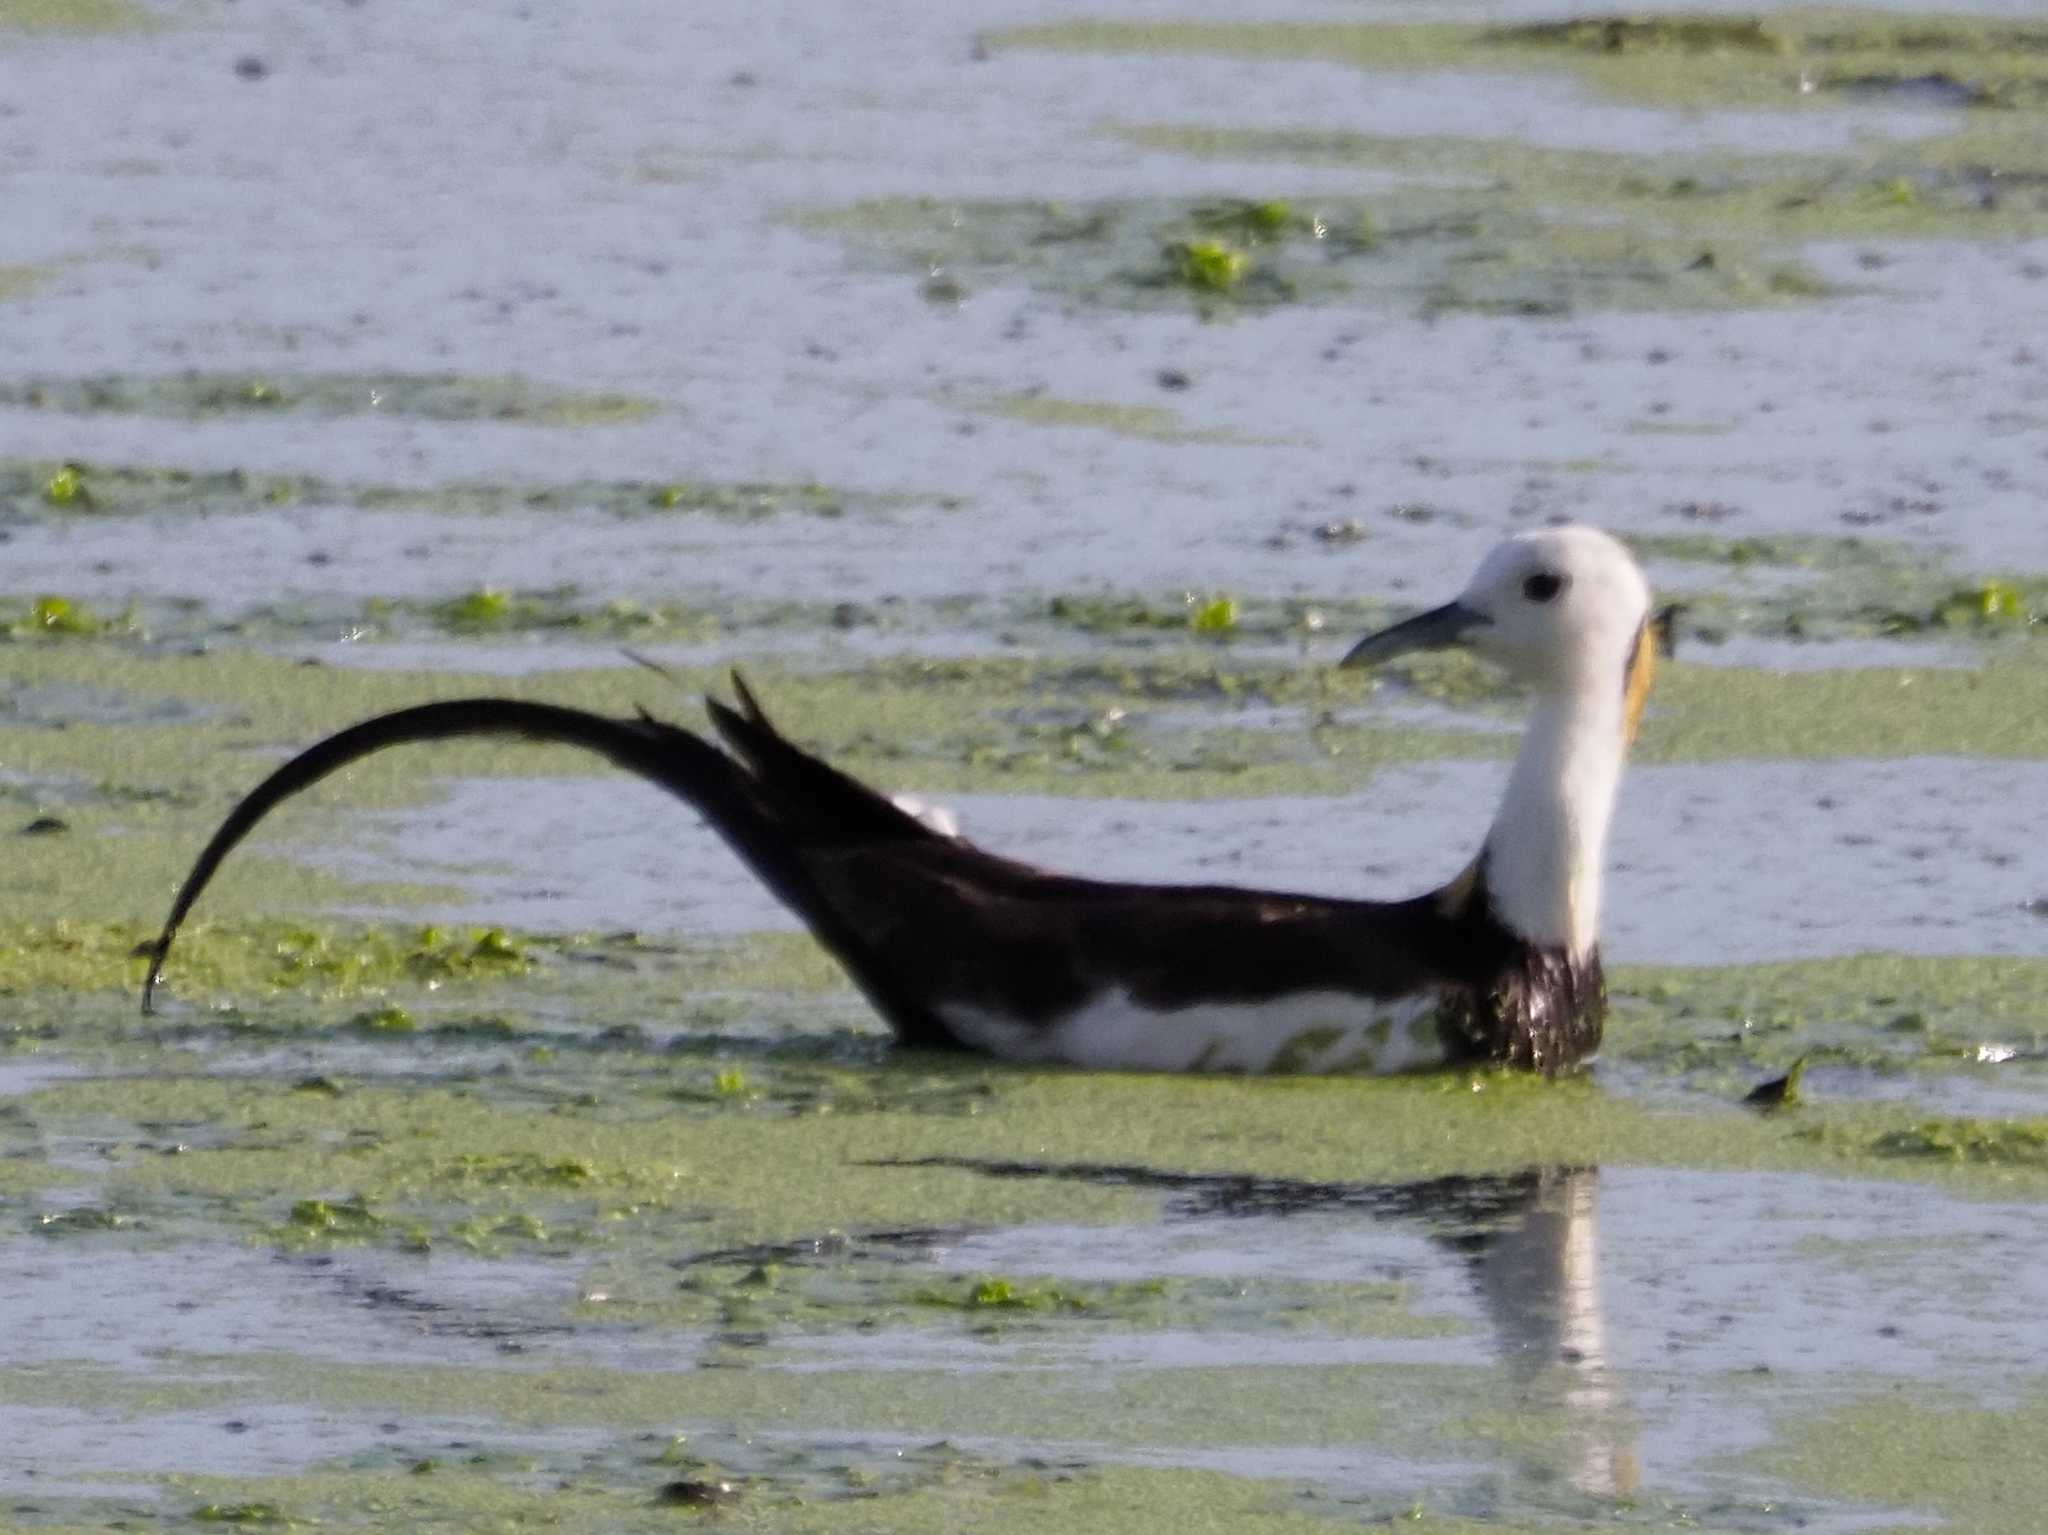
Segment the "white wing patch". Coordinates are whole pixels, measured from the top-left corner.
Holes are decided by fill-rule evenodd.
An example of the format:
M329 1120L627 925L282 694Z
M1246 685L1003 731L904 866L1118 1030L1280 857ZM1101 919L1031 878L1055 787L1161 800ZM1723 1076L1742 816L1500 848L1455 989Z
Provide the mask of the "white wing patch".
M950 807L926 801L907 792L891 796L891 804L939 835L956 840L960 838L960 823L956 812Z
M1051 1026L1035 1026L982 1009L955 1004L939 1008L943 1020L962 1042L1009 1060L1060 1063L1105 1070L1298 1074L1389 1074L1441 1066L1447 1058L1434 1019L1436 999L1430 992L1381 1001L1336 991L1305 992L1260 1003L1211 1003L1160 1011L1136 1004L1125 990L1103 992Z

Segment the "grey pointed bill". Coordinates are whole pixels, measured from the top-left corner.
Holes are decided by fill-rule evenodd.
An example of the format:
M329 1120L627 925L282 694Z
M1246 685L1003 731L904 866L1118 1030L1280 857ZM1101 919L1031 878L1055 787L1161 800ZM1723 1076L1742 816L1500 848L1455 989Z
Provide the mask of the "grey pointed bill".
M1344 668L1375 665L1410 652L1440 649L1460 644L1476 629L1492 623L1486 615L1455 600L1417 615L1361 639L1338 663Z

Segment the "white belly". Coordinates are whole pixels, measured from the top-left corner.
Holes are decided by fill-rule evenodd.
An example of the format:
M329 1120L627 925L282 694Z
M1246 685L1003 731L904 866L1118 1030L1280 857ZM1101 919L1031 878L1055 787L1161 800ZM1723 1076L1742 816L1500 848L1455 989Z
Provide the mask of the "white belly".
M1439 1066L1447 1059L1435 1024L1436 997L1427 993L1380 1001L1335 991L1305 992L1263 1002L1201 1004L1165 1011L1141 1007L1123 990L1102 993L1051 1025L1028 1025L978 1008L947 1004L939 1010L944 1021L961 1042L1008 1060L1061 1063L1108 1070L1309 1074L1388 1074Z

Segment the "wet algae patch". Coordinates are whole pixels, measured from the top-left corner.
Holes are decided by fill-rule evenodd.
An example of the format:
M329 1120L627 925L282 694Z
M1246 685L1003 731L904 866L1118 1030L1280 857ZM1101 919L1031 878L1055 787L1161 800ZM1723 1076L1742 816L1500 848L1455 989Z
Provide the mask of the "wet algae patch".
M825 518L886 512L906 500L808 483L733 483L692 480L548 482L456 482L424 487L339 481L311 475L62 460L0 459L0 518L20 522L52 522L73 518L140 517L186 514L267 514L291 505L479 517L521 513L621 518L704 515L726 521L751 522L791 515Z
M1496 179L1489 185L1403 185L1372 199L1323 199L1310 203L1101 202L1078 206L1014 203L873 202L809 215L807 226L842 237L864 259L915 270L950 269L972 282L1022 282L1074 302L1144 309L1190 309L1214 318L1291 303L1368 302L1427 312L1454 309L1543 316L1585 309L1691 309L1774 304L1815 298L1826 286L1789 254L1769 252L1749 236L1724 232L1711 251L1690 231L1663 229L1651 218L1614 218L1617 208L1572 205L1535 194L1515 196ZM1189 268L1186 251L1218 209L1284 209L1257 238L1196 240L1219 266ZM1206 149L1200 138L1168 148Z
M1973 574L1959 570L1939 551L1859 536L1674 534L1635 536L1628 541L1638 557L1648 563L1662 598L1669 600L1669 636L1683 652L1692 642L1714 644L1737 634L1796 641L1881 638L2010 641L2048 636L2048 580L2035 575Z
M34 292L43 280L44 273L36 267L20 265L0 265L0 302L23 298Z
M1731 1102L1759 1082L1807 1067L1817 1069L1804 1088L1806 1099L1863 1097L1875 1082L1893 1082L1907 1098L1941 1095L1948 1084L2048 1102L2048 1017L2039 1000L2048 993L2048 962L2030 958L1941 958L1872 954L1796 962L1720 968L1627 967L1611 976L1613 1014L1602 1058L1652 1093L1693 1092ZM2034 1155L2027 1135L2003 1147L1955 1127L1885 1141L1882 1154L2028 1159Z
M1791 254L1800 243L1825 240L2002 239L2037 237L2048 225L2048 162L2032 119L2015 115L1979 120L1947 136L1904 141L1873 141L1837 153L1719 153L1646 155L1610 150L1541 148L1507 140L1378 136L1339 131L1124 125L1111 130L1142 148L1226 159L1351 166L1425 183L1442 179L1473 182L1491 206L1531 210L1568 228L1577 220L1604 221L1646 250L1684 258L1691 279L1710 274L1735 297L1765 291L1782 300L1825 296L1826 289Z
M567 1532L668 1532L701 1524L728 1531L775 1530L797 1535L949 1535L964 1528L998 1528L1024 1535L1059 1535L1108 1530L1177 1535L1190 1530L1242 1530L1254 1535L1327 1535L1333 1521L1282 1484L1214 1471L1082 1464L1041 1458L1016 1465L958 1449L943 1440L905 1448L876 1440L769 1456L753 1445L753 1458L794 1463L801 1474L725 1475L695 1463L687 1450L671 1459L644 1438L589 1457L536 1453L464 1454L461 1446L403 1464L340 1468L262 1479L182 1477L144 1484L162 1495L145 1516L150 1524L197 1530L295 1528L451 1531L545 1528ZM1598 1528L1592 1523L1471 1521L1414 1510L1401 1514L1401 1527L1425 1535L1513 1535ZM77 1526L51 1517L70 1500L44 1497L29 1529L93 1529L110 1505L80 1502ZM137 1517L137 1498L120 1511Z
M1164 407L1062 398L1040 394L1022 394L965 401L970 410L1036 426L1095 430L1133 439L1164 442L1241 444L1255 440L1223 429L1197 427L1184 423L1177 412Z
M1870 1394L1846 1405L1779 1420L1770 1447L1750 1457L1761 1472L1828 1496L1867 1506L1912 1525L1984 1535L2020 1535L2038 1529L2048 1486L2037 1447L2048 1426L2048 1385L2028 1381L1993 1405L1952 1390L1897 1389Z
M1661 106L1797 108L1832 102L1877 99L2030 112L2048 109L2048 24L2028 19L1811 10L1781 12L1770 16L1600 13L1521 24L1351 24L1074 21L997 31L984 39L989 47L1158 55L1201 54L1339 62L1373 70L1567 71L1604 95Z
M565 427L625 424L649 418L661 409L657 403L625 395L562 390L520 378L434 374L349 374L269 375L187 372L168 375L109 375L0 381L0 408L38 409L71 414L129 414L193 420L225 416L300 415L327 418L374 414L442 422L487 421Z
M0 48L5 46L11 34L84 33L88 34L137 33L154 30L160 23L148 9L129 0L0 0Z
M1583 1081L1553 1084L1489 1075L1408 1080L1111 1078L1011 1069L993 1063L893 1060L844 1070L871 1076L867 1101L786 1090L821 1078L801 1061L759 1053L738 1066L625 1046L619 1073L597 1052L563 1048L467 1074L435 1061L429 1034L381 1046L417 1058L412 1075L160 1076L56 1081L13 1100L13 1122L47 1144L91 1137L100 1202L114 1208L193 1207L225 1232L289 1246L328 1244L611 1257L639 1273L658 1254L911 1229L1144 1220L1156 1214L1163 1194L1151 1175L1213 1174L1267 1184L1340 1190L1559 1164L1750 1169L1912 1180L1964 1193L2026 1198L2048 1195L2048 1120L1931 1118L1919 1105L1818 1100L1787 1116L1755 1116L1711 1102L1681 1113ZM965 1282L951 1300L977 1314ZM756 1320L774 1321L776 1305L755 1305ZM1087 1315L1083 1304L1037 1315ZM660 1302L642 1279L635 1299Z

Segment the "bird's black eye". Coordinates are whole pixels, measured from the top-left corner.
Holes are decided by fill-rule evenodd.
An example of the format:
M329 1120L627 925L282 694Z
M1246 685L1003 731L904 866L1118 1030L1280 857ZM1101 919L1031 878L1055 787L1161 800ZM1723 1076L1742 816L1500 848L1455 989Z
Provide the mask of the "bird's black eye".
M1528 577L1523 584L1524 595L1533 602L1544 603L1551 601L1563 590L1567 583L1567 578L1554 572L1539 572Z

